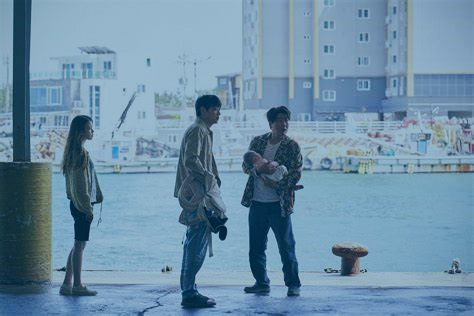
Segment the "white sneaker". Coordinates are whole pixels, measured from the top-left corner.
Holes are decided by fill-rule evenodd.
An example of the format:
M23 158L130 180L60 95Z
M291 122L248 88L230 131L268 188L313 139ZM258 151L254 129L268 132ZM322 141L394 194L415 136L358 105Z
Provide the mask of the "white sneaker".
M95 296L97 293L97 291L90 290L85 286L75 286L73 287L72 288L72 295L77 296Z

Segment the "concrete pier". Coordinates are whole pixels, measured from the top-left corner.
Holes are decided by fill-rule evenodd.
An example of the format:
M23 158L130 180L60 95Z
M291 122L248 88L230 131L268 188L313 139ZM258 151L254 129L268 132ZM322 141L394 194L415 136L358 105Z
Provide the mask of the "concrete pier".
M83 278L88 285L100 293L94 297L72 297L60 296L58 292L64 273L60 272L53 272L53 285L45 291L36 293L28 292L26 287L0 286L0 315L90 315L114 315L118 314L131 315L222 315L226 314L245 315L261 314L266 315L306 315L323 314L352 315L446 315L472 315L474 299L474 273L464 273L452 275L445 273L366 273L355 276L344 277L337 274L302 272L300 276L303 284L300 297L287 297L281 272L269 272L272 282L270 295L245 294L242 287L253 283L250 272L215 273L205 272L199 273L197 282L201 293L216 299L217 304L215 308L199 310L195 309L187 310L181 308L180 304L181 298L179 290L179 272L163 273L157 272L95 271L84 271Z

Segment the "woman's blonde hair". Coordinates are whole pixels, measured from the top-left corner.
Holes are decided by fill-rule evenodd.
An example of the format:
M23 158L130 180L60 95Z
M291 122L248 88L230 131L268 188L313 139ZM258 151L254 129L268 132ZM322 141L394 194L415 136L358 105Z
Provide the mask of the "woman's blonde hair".
M84 132L87 126L87 124L92 123L91 117L84 115L77 115L72 121L70 126L69 133L67 139L62 161L61 166L62 173L65 175L74 169L85 169L87 165L87 154L86 150L82 147L84 136Z

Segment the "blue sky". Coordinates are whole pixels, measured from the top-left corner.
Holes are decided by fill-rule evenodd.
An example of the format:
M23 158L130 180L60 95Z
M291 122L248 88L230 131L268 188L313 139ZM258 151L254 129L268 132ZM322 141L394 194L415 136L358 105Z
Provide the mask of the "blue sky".
M241 71L242 59L242 5L241 0L50 0L33 0L32 17L31 72L39 72L56 71L56 64L49 57L75 55L79 53L77 47L98 45L107 47L117 52L119 72L119 76L140 76L134 64L150 57L155 71L155 91L175 91L178 87L178 79L182 73L182 67L177 62L178 56L184 52L192 59L200 60L212 57L198 65L198 74L197 89L215 88L216 82L215 75ZM12 6L13 0L0 0L0 58L11 54ZM186 68L189 81L189 92L193 86L193 68L191 64ZM4 74L4 66L0 63L0 68ZM4 81L3 73L0 80Z

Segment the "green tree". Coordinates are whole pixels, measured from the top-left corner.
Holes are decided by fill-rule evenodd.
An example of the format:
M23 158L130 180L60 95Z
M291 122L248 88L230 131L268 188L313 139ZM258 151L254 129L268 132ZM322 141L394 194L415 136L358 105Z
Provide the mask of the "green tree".
M164 93L155 93L155 107L175 108L179 108L181 105L181 100L179 95L175 93L165 91Z

